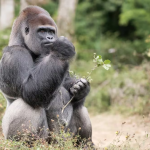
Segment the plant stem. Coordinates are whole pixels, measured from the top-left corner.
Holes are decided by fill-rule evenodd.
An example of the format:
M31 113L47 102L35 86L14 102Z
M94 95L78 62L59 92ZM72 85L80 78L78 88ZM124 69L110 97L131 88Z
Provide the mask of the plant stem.
M62 114L64 110L73 99L74 97L73 95L72 97L68 102L67 104L63 106L62 110Z
M99 66L96 64L91 71L86 78L88 81L88 79L91 75L94 70ZM67 104L63 106L62 111L63 114L65 108L69 105L69 103L73 100L74 96L68 101L68 103Z

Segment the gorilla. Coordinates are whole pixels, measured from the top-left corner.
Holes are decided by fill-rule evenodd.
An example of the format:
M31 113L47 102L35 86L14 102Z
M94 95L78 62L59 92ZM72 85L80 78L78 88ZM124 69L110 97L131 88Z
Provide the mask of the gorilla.
M51 131L56 130L58 133L60 129L59 127L61 123L64 127L65 132L69 129L75 135L79 134L81 139L91 139L92 133L91 123L88 114L87 110L84 106L84 101L90 90L90 86L87 80L83 79L84 78L78 79L69 75L69 65L71 60L75 55L75 49L72 43L66 38L62 36L60 37L57 36L57 27L53 19L52 19L47 11L37 6L29 6L23 10L15 21L13 25L8 46L4 48L2 58L0 62L0 88L7 101L7 106L5 114L2 121L2 127L4 136L7 140L13 138L19 131L23 133L23 125L27 127L30 132L34 132L41 138L47 139L49 135L48 129ZM62 109L73 96L73 100L67 106L62 114ZM29 121L34 130L29 128ZM42 131L38 128L44 128ZM59 125L58 122L58 116L59 118ZM79 133L79 127L81 129Z

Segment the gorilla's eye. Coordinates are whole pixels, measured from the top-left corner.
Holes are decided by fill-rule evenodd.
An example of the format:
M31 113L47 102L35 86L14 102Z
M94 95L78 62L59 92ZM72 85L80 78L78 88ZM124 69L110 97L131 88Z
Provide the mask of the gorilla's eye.
M43 29L40 29L39 32L44 33L47 31Z
M55 30L49 30L48 32L51 34L55 34Z
M27 27L25 27L25 30L26 36L29 32L29 28Z

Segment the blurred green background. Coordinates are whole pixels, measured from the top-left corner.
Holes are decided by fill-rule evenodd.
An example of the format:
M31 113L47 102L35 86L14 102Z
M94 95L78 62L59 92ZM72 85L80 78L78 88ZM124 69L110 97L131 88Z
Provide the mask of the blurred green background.
M92 75L93 80L91 83L91 90L85 103L90 113L94 114L106 111L118 112L128 114L149 114L150 106L150 65L150 48L150 1L148 0L80 0L76 1L76 6L74 12L73 10L74 15L71 28L70 37L76 48L77 54L76 59L72 63L71 70L72 70L81 77L91 70L93 65L92 58L93 60L93 52L103 56L104 59L110 59L112 63L111 69L107 71L102 68L98 68ZM59 17L60 1L56 0L48 0L41 3L35 3L48 11L57 23ZM0 54L2 57L2 49L8 45L9 36L11 31L11 26L0 30ZM20 0L14 0L14 19L18 16L21 7ZM0 111L1 115L5 108L6 104L4 99L1 95L0 100ZM1 11L3 6L1 2ZM60 30L64 29L58 28Z

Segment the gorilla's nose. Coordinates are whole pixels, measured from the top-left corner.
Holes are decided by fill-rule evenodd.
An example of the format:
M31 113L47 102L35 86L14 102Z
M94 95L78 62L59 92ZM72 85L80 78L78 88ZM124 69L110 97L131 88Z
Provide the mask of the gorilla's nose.
M54 37L49 37L48 35L47 39L50 40L54 39L52 38Z
M53 36L48 36L46 37L49 42L54 42L55 40Z

